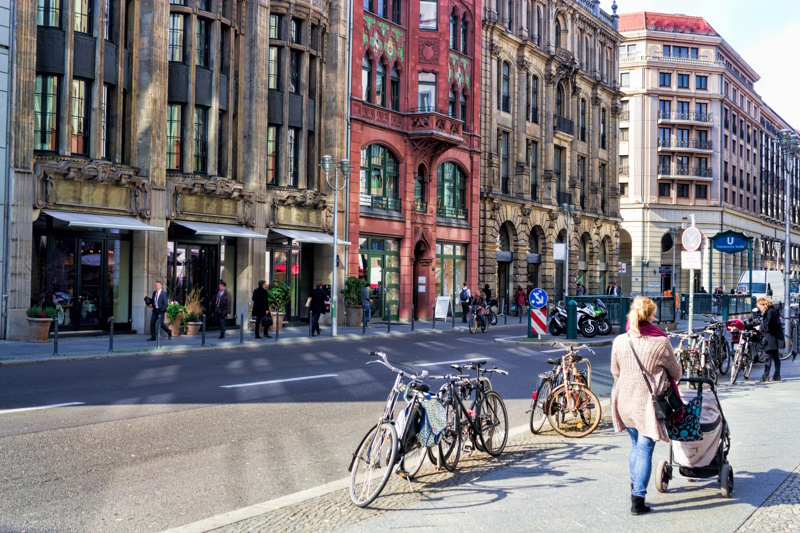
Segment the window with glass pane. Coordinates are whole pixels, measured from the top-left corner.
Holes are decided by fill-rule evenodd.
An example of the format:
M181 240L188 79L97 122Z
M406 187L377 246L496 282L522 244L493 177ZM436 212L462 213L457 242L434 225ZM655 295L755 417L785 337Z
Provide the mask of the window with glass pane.
M460 108L459 119L466 122L467 116L467 105L466 98L463 92L460 96Z
M678 74L677 79L677 84L678 88L689 88L690 79L690 75L688 74Z
M446 218L467 219L466 200L466 176L459 166L451 162L446 162L439 165L437 176L437 192L438 200L437 215Z
M706 76L701 76L697 75L695 76L696 82L696 89L701 90L707 90L707 85L708 77Z
M606 169L606 165L602 164L599 166L600 182L601 204L601 212L606 213L607 211L607 207L606 203L607 199Z
M537 76L533 76L531 79L531 111L530 120L535 123L539 123L539 118L538 99L539 95L538 86L538 81L539 81Z
M386 86L385 88L386 78L385 68L382 62L378 60L376 71L376 99L375 103L381 106L386 107Z
M530 145L529 155L530 165L530 176L531 198L537 201L538 197L538 142L531 142Z
M556 114L560 116L564 116L564 90L562 85L558 83L556 90Z
M506 112L510 112L510 67L509 63L503 61L502 68L502 87L501 91L502 95L502 110Z
M658 192L659 196L664 197L670 197L671 195L671 184L669 183L659 183L658 186Z
M398 196L399 170L399 163L392 153L384 147L377 145L371 145L362 149L361 160L361 178L362 206L396 211L400 211L400 202Z
M289 157L288 162L288 181L287 185L291 187L297 187L299 183L299 155L301 130L298 128L289 128L288 135L287 152Z
M34 135L34 144L35 150L48 151L57 151L58 99L58 78L54 76L38 75L36 77L34 110L35 114Z
M269 35L270 39L280 39L280 23L281 19L280 15L272 14L270 16Z
M454 11L451 11L449 19L449 47L454 50L457 49L457 38L458 34L457 23L457 19Z
M678 117L681 117L685 119L689 116L689 101L677 101L677 109Z
M209 66L209 46L208 25L208 21L198 18L197 20L196 43L196 66L207 67Z
M419 100L418 104L420 111L431 112L436 110L436 102L435 98L436 92L436 74L423 72L419 74L418 90Z
M698 102L697 104L696 102L696 115L698 115L698 118L703 118L707 117L708 109L708 104L706 103L702 103Z
M104 39L111 40L111 32L112 10L112 6L113 4L111 0L105 0L104 20L103 29Z
M678 183L676 187L676 196L679 198L689 198L689 185L687 184L682 184Z
M362 97L364 101L372 103L372 70L371 64L368 58L365 56L362 60Z
M696 185L695 188L695 198L700 199L707 199L707 185Z
M671 86L671 73L659 73L659 85L663 87L667 87Z
M437 30L438 26L437 21L438 15L437 4L437 0L420 0L420 30Z
M89 103L90 101L89 82L73 78L71 100L71 153L79 155L88 155L89 145Z
M425 197L425 166L420 165L415 177L414 188L415 210L419 212L426 212Z
M74 32L92 34L92 22L93 18L92 9L93 0L73 0L74 4Z
M300 74L301 52L297 50L290 50L290 66L289 87L289 91L293 93L299 93L300 89Z
M563 148L559 146L554 146L554 159L553 163L554 167L553 169L555 177L557 194L565 190L566 186L562 182L562 171L561 173L562 166Z
M197 2L197 6L198 10L209 11L209 0L196 0Z
M461 53L467 55L468 53L468 23L465 15L462 15L460 33L461 31L461 36L460 45Z
M269 61L268 84L268 89L278 90L280 86L279 83L279 76L280 70L279 66L280 48L275 46L269 46Z
M37 13L37 23L39 26L52 27L60 27L60 10L61 0L38 0Z
M659 118L670 118L671 112L671 101L667 100L659 100Z
M269 125L268 128L267 151L267 184L272 185L277 185L277 166L278 154L277 149L278 145L277 141L278 133L278 126Z
M183 62L184 36L184 15L173 13L170 14L169 27L169 61L176 62Z
M182 122L182 107L177 104L169 104L167 110L167 155L166 168L172 170L180 170L182 160L181 156Z
M291 20L290 39L293 44L301 44L301 27L302 21L293 17Z
M402 9L401 0L393 0L392 5L392 14L391 21L397 24L401 24L401 15Z
M107 146L108 142L107 130L108 120L108 107L109 89L108 85L103 85L101 95L101 128L100 132L101 136L100 155L101 158L106 158L108 154Z
M194 171L200 173L207 173L208 124L208 109L203 107L195 107L194 114Z
M607 114L606 109L601 109L600 135L600 146L602 149L606 149L606 130Z
M400 97L400 89L399 74L395 66L392 66L391 73L390 87L391 97L391 109L398 111L400 106L399 107Z
M456 116L456 100L454 91L452 89L449 91L448 106L448 116L455 118Z

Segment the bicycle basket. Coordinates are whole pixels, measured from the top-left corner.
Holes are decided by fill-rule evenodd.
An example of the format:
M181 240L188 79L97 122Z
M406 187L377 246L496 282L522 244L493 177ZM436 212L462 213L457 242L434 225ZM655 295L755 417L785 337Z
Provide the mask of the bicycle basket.
M417 434L417 438L424 447L430 447L436 445L446 425L446 411L442 403L436 399L430 399L422 402L424 413L422 417L420 430Z

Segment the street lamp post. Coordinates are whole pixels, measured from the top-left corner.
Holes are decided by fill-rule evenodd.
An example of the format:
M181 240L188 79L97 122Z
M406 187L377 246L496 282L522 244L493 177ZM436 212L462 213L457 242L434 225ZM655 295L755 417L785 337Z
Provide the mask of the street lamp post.
M790 321L791 285L790 275L791 243L791 193L791 178L794 161L800 145L800 138L796 133L789 129L783 129L778 133L781 149L784 156L785 204L785 210L784 214L785 220L784 261L784 277L785 277L783 314L785 331L789 333Z
M331 318L332 326L331 333L332 337L337 337L337 301L338 295L337 270L338 248L338 194L346 185L350 172L350 163L348 159L342 159L337 167L334 163L333 158L329 155L323 155L320 165L324 173L328 186L332 189L334 197L333 228L333 236L332 243L333 247L332 260L331 307ZM339 173L340 169L344 180L339 186ZM333 169L333 181L330 180L330 173Z
M564 304L567 305L567 301L569 289L569 259L570 237L570 229L573 222L573 218L575 214L575 206L564 203L561 207L563 216L564 214L566 225L566 250L565 257L564 280Z
M674 295L676 288L675 282L676 260L676 252L677 240L679 232L679 228L675 227L671 227L669 231L672 239L672 257L671 280L671 289L670 293Z

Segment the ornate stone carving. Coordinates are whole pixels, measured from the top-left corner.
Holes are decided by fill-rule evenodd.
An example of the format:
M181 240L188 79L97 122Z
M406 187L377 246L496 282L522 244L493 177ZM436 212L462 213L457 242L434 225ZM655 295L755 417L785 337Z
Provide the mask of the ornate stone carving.
M385 59L385 64L390 65L396 63L400 66L404 63L405 51L405 38L406 34L405 30L390 24L383 20L379 20L365 12L363 18L364 22L362 38L363 48L369 50L371 56L375 59Z
M520 210L523 217L527 217L531 214L532 210L529 206L523 204L523 205L520 206Z
M519 57L517 60L517 65L518 69L527 73L529 73L531 69L531 61L524 57Z
M419 62L426 64L438 64L439 60L439 43L438 39L422 38L419 41Z
M489 44L489 48L490 54L493 58L498 58L500 55L502 48L497 42L493 41Z

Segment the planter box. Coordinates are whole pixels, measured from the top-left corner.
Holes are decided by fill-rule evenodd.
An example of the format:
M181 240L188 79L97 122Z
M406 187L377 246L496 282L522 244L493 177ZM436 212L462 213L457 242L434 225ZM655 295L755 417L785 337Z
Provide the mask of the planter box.
M363 319L363 310L361 306L346 306L346 327L361 327Z
M183 319L183 313L179 313L174 319L168 326L170 329L173 337L179 336L181 332L182 323Z
M199 335L201 330L202 322L188 322L186 326L186 336L194 336Z
M37 343L46 343L49 339L49 332L53 319L49 318L33 318L27 317L29 328L29 341Z

